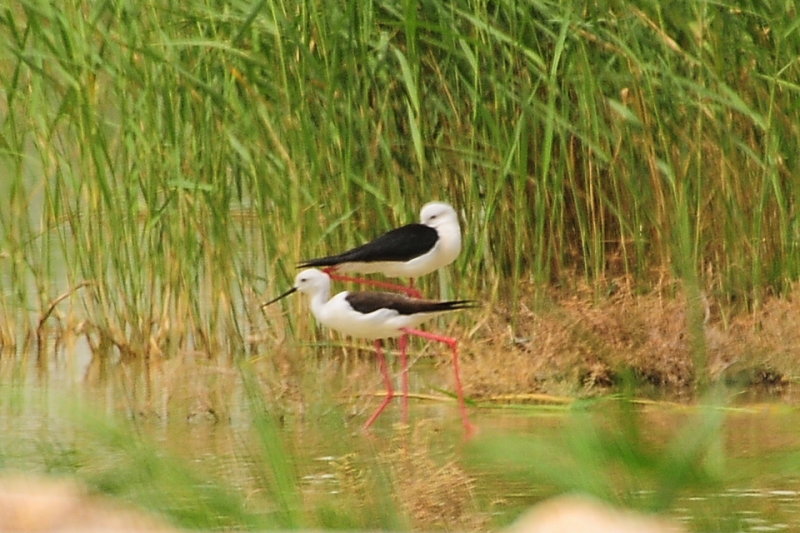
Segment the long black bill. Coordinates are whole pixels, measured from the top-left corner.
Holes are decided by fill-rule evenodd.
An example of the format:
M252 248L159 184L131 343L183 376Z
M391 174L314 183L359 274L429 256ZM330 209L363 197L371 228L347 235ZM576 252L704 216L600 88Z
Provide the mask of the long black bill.
M296 292L298 288L294 287L289 290L281 295L261 305L262 308L270 305L295 292Z

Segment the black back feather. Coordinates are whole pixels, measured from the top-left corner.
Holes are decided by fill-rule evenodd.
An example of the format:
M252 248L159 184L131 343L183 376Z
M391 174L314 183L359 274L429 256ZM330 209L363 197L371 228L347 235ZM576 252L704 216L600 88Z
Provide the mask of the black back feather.
M471 300L438 301L412 298L401 294L382 292L349 292L346 299L353 309L362 313L368 313L385 308L394 310L403 315L409 315L419 313L425 313L442 312L460 309L477 307L477 303Z
M438 234L436 230L423 224L410 224L405 226L392 230L367 243L337 255L308 260L299 264L298 268L335 266L343 263L356 262L407 261L425 253L434 247L438 239Z

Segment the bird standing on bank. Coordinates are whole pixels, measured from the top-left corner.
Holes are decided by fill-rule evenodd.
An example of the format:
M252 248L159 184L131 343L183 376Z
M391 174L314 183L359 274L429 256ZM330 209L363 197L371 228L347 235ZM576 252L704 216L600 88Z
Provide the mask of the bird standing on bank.
M474 303L468 300L438 301L419 299L395 293L379 292L358 292L344 291L330 297L330 275L317 269L308 269L297 274L292 289L262 305L267 306L297 291L309 295L312 314L319 323L348 335L373 340L386 389L386 398L365 423L364 428L369 428L393 399L394 393L383 352L383 339L413 335L448 344L451 348L456 390L464 428L468 435L474 433L474 427L469 420L464 400L459 367L457 339L414 329L437 313L472 307Z

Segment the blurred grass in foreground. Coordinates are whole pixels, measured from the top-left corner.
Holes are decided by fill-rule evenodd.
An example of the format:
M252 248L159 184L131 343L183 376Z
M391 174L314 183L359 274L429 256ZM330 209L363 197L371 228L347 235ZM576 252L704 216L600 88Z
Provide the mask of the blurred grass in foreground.
M738 410L725 407L722 398L709 396L700 406L670 413L667 406L648 411L627 395L573 405L568 411L519 413L505 420L513 424L528 419L525 431L489 432L464 445L448 430L442 434L439 420L417 420L411 428L385 428L371 435L344 430L325 416L306 419L276 417L244 374L247 425L226 428L227 421L217 422L215 431L230 431L234 452L209 456L204 443L192 438L162 442L158 423L137 417L126 420L100 415L92 405L69 408L62 403L52 412L32 417L31 404L24 418L4 404L1 417L5 424L29 427L26 435L6 431L0 442L2 468L78 478L96 492L107 494L162 515L178 526L194 529L259 530L269 529L426 530L484 531L505 525L528 507L553 495L572 493L590 494L617 506L684 518L691 531L740 531L746 518L793 522L792 506L767 498L724 499L732 491L787 491L800 471L800 461L795 451L776 449L760 435L740 433L735 422ZM773 411L771 427L785 419ZM30 432L40 423L49 430Z
M315 2L97 2L21 0L0 8L0 318L2 344L22 343L39 321L86 333L96 353L134 357L197 349L214 356L257 349L261 319L254 294L288 284L296 260L354 245L392 226L414 220L421 204L435 197L453 202L464 216L466 247L455 268L441 278L444 293L508 302L513 315L524 281L568 283L574 273L593 282L627 274L644 289L665 276L684 279L694 297L704 290L726 304L756 306L766 294L785 291L800 272L799 157L800 37L796 6L790 2L678 2L667 9L648 1L555 2L409 1L401 4L379 1L338 5ZM58 313L45 313L58 300Z

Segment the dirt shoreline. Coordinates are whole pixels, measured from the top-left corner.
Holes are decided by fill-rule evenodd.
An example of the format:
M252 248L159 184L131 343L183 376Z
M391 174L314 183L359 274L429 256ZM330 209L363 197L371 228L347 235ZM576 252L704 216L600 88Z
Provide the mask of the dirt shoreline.
M450 329L441 330L462 340L462 377L466 395L477 402L550 402L551 397L569 399L609 394L634 383L637 396L693 400L699 390L698 377L709 383L721 382L744 391L791 400L800 380L800 300L792 295L766 297L757 310L732 312L705 295L693 305L674 282L661 289L637 293L630 282L614 281L600 298L596 288L575 283L572 288L550 288L536 296L531 287L520 287L522 298L514 309L500 299L453 321ZM103 334L88 322L70 314L45 333L44 358L36 357L43 383L56 367L44 364L49 358L70 360L77 345L97 351L85 371L75 379L96 386L119 374L132 384L141 384L131 401L133 412L146 412L157 402L148 396L137 399L142 391L169 391L169 405L198 405L190 411L222 417L227 408L214 390L237 388L240 357L194 349L190 351L158 342L171 336L161 330L161 337L139 342L143 351L123 352L113 343L103 342ZM322 381L331 384L331 394L348 399L381 390L370 345L318 329L309 316L300 315L294 336L274 335L281 328L272 323L261 323L251 339L254 354L246 357L268 396L279 402L304 404L304 376L317 372L330 375ZM415 344L413 357L429 358L435 367L435 388L452 388L450 359L432 348L422 350ZM34 343L10 349L32 352ZM185 375L194 375L191 386L186 388ZM3 358L13 367L14 356ZM225 344L219 340L210 344L219 347ZM417 365L411 372L426 372ZM427 394L425 387L413 392ZM342 383L334 376L346 375Z
M636 295L627 284L616 284L617 290L607 298L598 299L588 286L570 291L549 291L546 302L534 309L524 301L519 306L513 331L511 310L497 306L490 311L494 317L473 334L465 350L469 355L463 364L467 394L477 398L505 394L538 393L570 396L611 392L628 379L645 388L671 395L694 395L698 381L719 382L749 390L779 394L790 389L800 375L800 301L789 296L766 298L757 311L734 313L726 311L711 298L704 296L693 310L684 291L655 291ZM702 365L704 371L697 373L697 365ZM700 317L692 323L691 316Z

